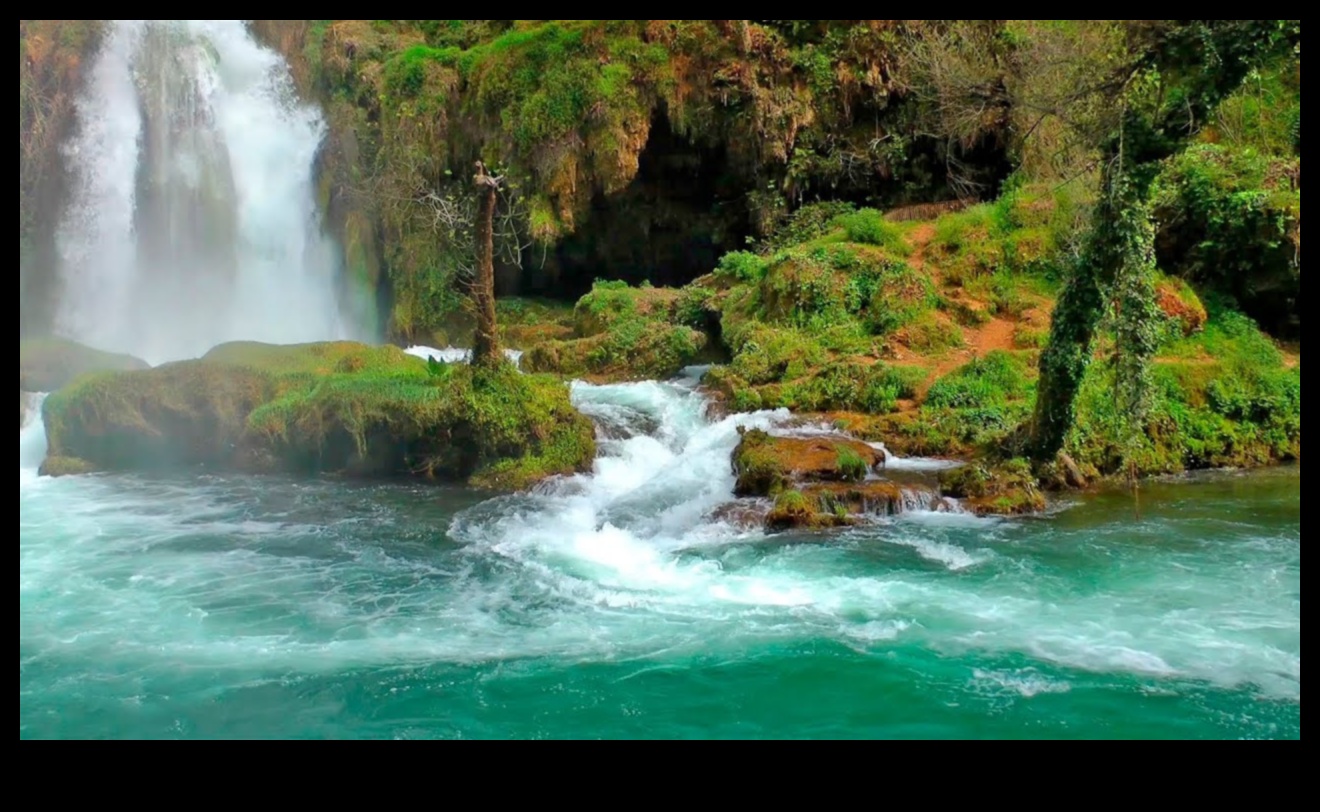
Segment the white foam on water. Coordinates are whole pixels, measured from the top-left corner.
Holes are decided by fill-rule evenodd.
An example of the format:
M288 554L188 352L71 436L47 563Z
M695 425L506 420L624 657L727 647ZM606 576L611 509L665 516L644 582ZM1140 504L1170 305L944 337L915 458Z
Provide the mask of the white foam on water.
M1016 671L992 671L977 669L973 672L972 688L983 691L1011 693L1029 699L1039 696L1065 694L1071 692L1072 686L1069 682L1049 678L1032 669Z
M42 410L46 397L45 393L25 395L28 399L28 417L20 431L20 487L26 486L36 480L38 470L45 458L47 449L47 442Z
M425 360L433 358L439 363L466 364L470 363L472 351L468 349L449 347L444 349L440 349L423 346L412 346L405 350L406 354ZM514 350L505 350L504 354L516 365L520 365L523 352Z

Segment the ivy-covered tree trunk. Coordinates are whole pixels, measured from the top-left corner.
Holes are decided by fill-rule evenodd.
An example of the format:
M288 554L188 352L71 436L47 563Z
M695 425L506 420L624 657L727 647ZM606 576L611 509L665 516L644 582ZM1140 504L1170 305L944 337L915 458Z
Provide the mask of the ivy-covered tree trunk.
M503 361L498 341L495 301L493 224L499 180L487 174L483 164L478 163L474 180L477 187L478 205L476 224L476 266L473 292L477 313L477 322L472 358L474 365L494 365Z
M1250 71L1273 55L1300 48L1300 20L1141 20L1125 21L1133 55L1117 94L1107 101L1122 108L1118 129L1101 143L1105 159L1101 194L1086 247L1056 306L1049 345L1042 357L1038 398L1029 451L1038 462L1051 462L1063 447L1075 417L1075 402L1092 357L1095 336L1103 318L1113 309L1117 351L1115 398L1129 425L1129 440L1142 428L1149 364L1156 350L1156 331L1159 316L1154 299L1153 231L1149 211L1150 188L1160 162L1180 150L1200 129L1219 103L1238 88Z
M1041 373L1031 447L1032 457L1041 462L1052 461L1062 449L1075 419L1076 399L1093 356L1096 333L1112 304L1117 334L1118 358L1116 399L1132 426L1139 426L1144 412L1147 368L1157 348L1156 329L1159 316L1154 293L1154 236L1149 203L1150 184L1148 167L1130 167L1120 153L1107 162L1101 195L1084 251L1072 272L1053 314L1050 342L1041 359Z

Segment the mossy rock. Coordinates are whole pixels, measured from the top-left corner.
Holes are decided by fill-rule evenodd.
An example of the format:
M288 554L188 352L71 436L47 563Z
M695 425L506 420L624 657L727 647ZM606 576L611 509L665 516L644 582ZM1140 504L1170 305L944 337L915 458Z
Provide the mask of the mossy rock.
M521 489L547 477L587 470L594 459L595 444L592 424L572 407L566 385L554 378L521 375L507 363L491 368L426 363L395 348L343 343L294 346L231 344L217 348L202 359L141 371L92 375L48 399L45 410L51 457L76 457L107 471L205 466L220 470L332 473L366 477L417 476L497 488Z
M887 517L900 514L904 511L905 501L903 489L894 482L878 481L857 483L823 483L812 485L804 489L804 494L811 498L822 512L835 515Z
M810 495L796 491L788 491L781 494L776 500L775 505L766 518L766 528L775 532L795 529L804 530L821 530L852 526L857 521L854 517L839 513L822 511L818 502Z
M700 358L708 343L708 336L689 327L633 320L619 325L610 331L587 338L564 341L554 341L534 347L523 359L523 367L530 372L548 373L601 383L671 378Z
M146 362L131 356L104 352L68 340L52 338L20 342L20 392L53 392L65 387L81 375L97 372L142 370L150 367Z
M797 438L773 437L760 429L741 432L741 440L733 455L733 468L737 478L736 495L746 497L776 497L800 483L853 481L863 478L884 461L883 453L862 442L842 437Z
M969 465L943 473L940 478L941 493L945 496L962 500L963 506L976 515L985 516L995 515L1000 516L1024 515L1042 512L1048 505L1029 464L1021 460L1015 460L996 467L977 464Z
M72 457L50 456L44 460L39 470L39 475L55 478L84 475L94 473L98 470L96 466L84 460Z
M678 289L649 287L633 288L622 282L598 282L590 293L580 299L574 310L573 323L575 334L578 338L589 338L607 333L621 324L632 321L642 321L660 323L671 323L678 303L684 294Z

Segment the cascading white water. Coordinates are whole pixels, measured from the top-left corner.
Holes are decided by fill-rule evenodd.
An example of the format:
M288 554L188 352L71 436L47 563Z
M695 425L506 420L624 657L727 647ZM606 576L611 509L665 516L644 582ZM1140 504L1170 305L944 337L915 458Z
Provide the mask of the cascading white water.
M26 395L29 399L27 419L20 429L20 484L35 479L38 470L46 455L47 445L44 423L42 419L42 408L46 394Z
M314 160L326 128L317 109L297 101L286 65L276 53L259 45L240 20L114 21L90 72L88 86L78 105L78 135L66 148L73 175L73 199L59 233L62 291L59 330L71 337L108 350L131 352L153 362L196 356L227 340L251 340L286 343L356 337L338 297L339 252L321 228L314 195Z

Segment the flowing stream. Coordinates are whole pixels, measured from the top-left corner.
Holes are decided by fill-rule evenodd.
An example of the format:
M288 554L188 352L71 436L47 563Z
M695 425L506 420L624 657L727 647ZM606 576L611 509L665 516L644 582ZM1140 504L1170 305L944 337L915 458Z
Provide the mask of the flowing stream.
M732 520L730 456L739 426L782 427L788 416L772 412L713 421L691 375L670 383L574 387L574 401L598 423L602 453L593 474L549 483L531 494L496 497L459 489L223 476L37 478L43 440L39 420L20 435L20 738L506 738L511 737L1300 738L1300 469L1149 485L1137 513L1130 496L1089 497L1042 517L1008 522L918 511L841 534L768 536Z

